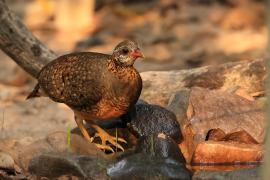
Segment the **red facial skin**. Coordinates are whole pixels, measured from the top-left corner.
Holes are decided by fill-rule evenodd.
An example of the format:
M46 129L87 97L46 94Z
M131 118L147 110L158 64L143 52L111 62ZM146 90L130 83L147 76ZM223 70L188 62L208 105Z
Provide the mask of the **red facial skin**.
M144 56L141 52L140 50L135 50L135 51L131 53L131 56L135 58L143 58Z

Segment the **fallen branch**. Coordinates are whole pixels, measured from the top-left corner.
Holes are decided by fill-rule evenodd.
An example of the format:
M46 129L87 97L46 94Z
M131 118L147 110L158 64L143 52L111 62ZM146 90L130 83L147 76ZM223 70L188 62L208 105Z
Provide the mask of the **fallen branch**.
M33 35L25 26L21 21L14 13L10 11L5 2L5 0L0 0L0 48L9 56L21 67L27 72L33 76L36 77L43 66L56 57L56 55L53 51L48 48L35 37Z

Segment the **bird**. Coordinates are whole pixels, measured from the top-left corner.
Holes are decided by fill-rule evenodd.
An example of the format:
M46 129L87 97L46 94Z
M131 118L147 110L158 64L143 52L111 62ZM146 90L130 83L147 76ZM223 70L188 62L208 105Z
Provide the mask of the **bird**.
M107 143L108 142L114 146L124 151L122 146L118 142L126 143L125 139L113 137L95 123L96 118L103 122L110 119L116 119L130 111L135 105L141 93L142 87L142 80L140 74L133 65L136 59L145 57L144 56L136 41L130 40L124 40L115 47L111 55L94 52L75 52L61 56L50 62L42 68L38 75L38 82L26 99L41 97L47 97L56 102L66 104L74 113L74 118L76 123L85 139L94 144L100 149L115 152ZM90 123L97 133L91 138L86 129L84 122ZM101 143L93 143L95 137L101 138Z

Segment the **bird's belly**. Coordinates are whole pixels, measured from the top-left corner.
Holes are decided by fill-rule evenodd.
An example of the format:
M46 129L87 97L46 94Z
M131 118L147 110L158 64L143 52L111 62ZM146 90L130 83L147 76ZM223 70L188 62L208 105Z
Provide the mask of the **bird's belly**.
M128 111L129 105L129 103L125 101L125 100L121 98L116 98L118 99L103 99L99 102L93 107L85 108L84 110L80 110L80 111L76 113L81 115L80 116L85 120L91 120L95 119L104 120L108 119L117 118L119 117Z
M125 98L119 98L113 97L115 98L107 99L103 99L97 104L98 108L98 110L96 114L97 115L99 119L107 119L116 118L127 112L128 109L130 104L126 100Z
M120 110L116 108L112 107L107 107L105 108L101 111L98 113L96 118L102 120L110 119L119 117L126 112L124 110Z

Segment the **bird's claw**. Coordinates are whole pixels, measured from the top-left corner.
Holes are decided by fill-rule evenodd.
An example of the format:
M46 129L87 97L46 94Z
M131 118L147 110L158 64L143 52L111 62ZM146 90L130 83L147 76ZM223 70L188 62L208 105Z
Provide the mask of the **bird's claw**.
M103 150L107 150L113 153L114 153L114 151L110 146L106 145L99 144L95 143L95 144L98 148Z
M108 142L117 148L123 151L124 151L124 148L117 142L128 143L122 138L117 138L108 134L108 133L99 127L95 125L92 125L95 130L97 131L95 135L95 137L100 137L101 141L101 145L100 148L103 149L109 150L113 152L114 152L109 145L110 149L107 148L109 146L105 144L107 143L105 142ZM102 147L106 147L106 148L102 148Z
M99 132L95 134L95 137L100 137L101 141L102 141L101 146L104 147L102 146L106 147L106 146L111 147L105 144L107 143L108 142L117 148L123 151L124 151L124 149L118 142L128 143L122 138L117 138L112 136L105 132L106 133L100 132ZM105 149L109 150L107 148Z

